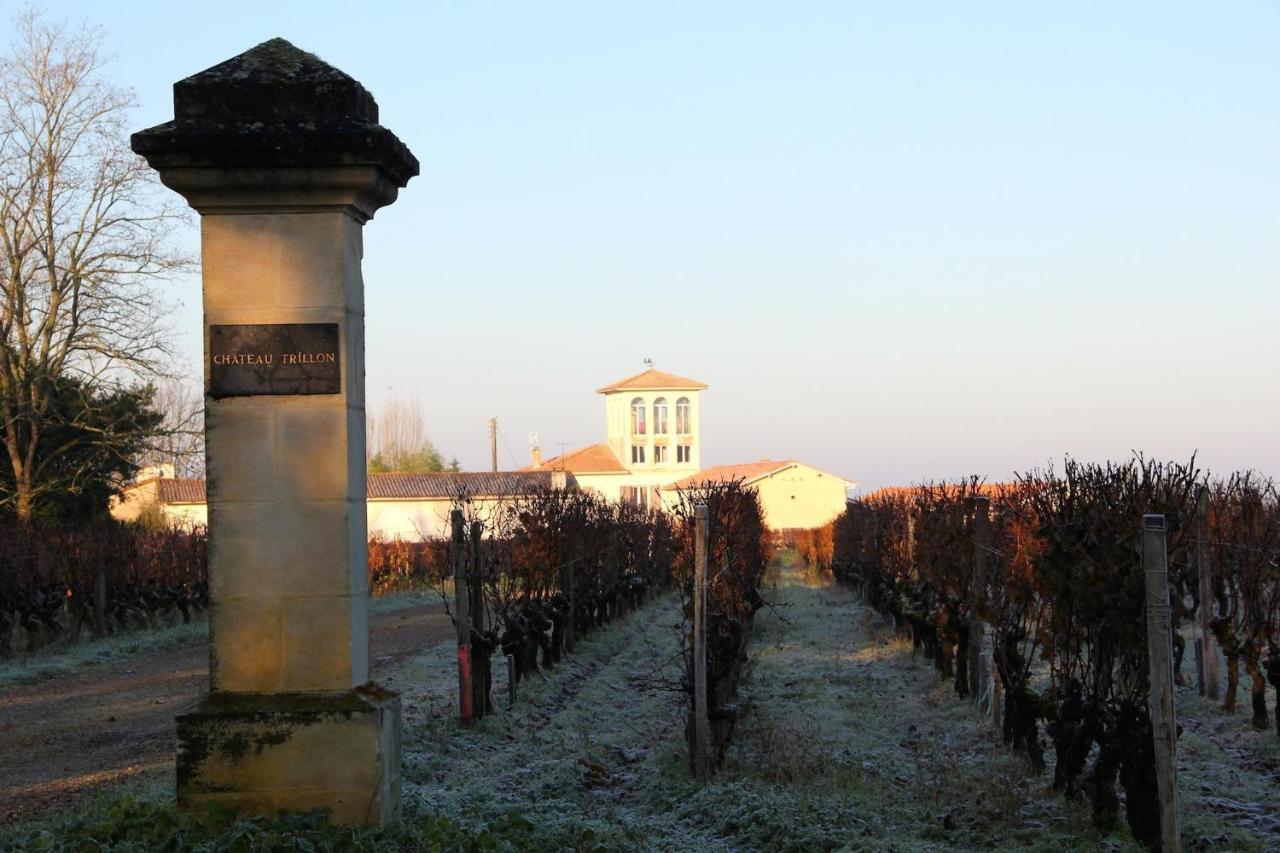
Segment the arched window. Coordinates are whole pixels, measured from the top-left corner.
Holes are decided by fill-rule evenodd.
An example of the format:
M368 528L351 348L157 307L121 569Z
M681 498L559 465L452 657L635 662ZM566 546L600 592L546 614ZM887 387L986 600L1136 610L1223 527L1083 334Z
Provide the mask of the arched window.
M679 435L687 435L691 434L691 427L690 402L688 398L682 397L677 400L676 407L676 430Z
M657 435L668 433L667 404L666 399L661 397L656 399L653 404L653 412L654 434Z
M646 414L644 402L642 398L634 398L631 404L631 423L633 435L642 435L646 434Z

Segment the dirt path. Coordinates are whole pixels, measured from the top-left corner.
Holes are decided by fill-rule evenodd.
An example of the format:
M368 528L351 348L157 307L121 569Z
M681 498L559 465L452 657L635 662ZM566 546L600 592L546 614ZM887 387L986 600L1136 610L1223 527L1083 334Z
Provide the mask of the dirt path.
M172 771L174 752L174 717L193 708L207 685L207 642L192 642L162 651L137 655L117 663L99 665L83 673L0 690L0 821L50 806L69 804L109 783ZM375 673L380 676L402 660L450 636L453 628L438 605L421 605L374 615L370 631Z

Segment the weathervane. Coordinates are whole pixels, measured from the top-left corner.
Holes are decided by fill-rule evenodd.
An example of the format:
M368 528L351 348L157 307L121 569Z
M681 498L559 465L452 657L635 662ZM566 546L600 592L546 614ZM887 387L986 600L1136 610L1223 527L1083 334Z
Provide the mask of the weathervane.
M650 358L644 358L644 363L648 369L653 369L655 366L655 361Z

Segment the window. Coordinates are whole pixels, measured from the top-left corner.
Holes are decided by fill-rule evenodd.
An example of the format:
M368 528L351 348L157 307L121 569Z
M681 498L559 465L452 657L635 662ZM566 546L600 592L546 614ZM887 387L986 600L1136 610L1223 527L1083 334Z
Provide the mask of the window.
M691 446L687 445L679 445L677 448L677 463L684 464L691 462Z
M639 507L643 509L648 509L650 505L651 490L646 487L636 487L622 486L620 498L622 503L631 504Z
M654 447L654 464L666 464L669 460L668 447L664 445L659 445Z
M653 427L655 435L664 434L668 432L667 414L667 403L665 398L659 397L653 403ZM659 461L655 457L655 461Z
M631 449L631 460L633 464L645 464L645 446L635 446L633 445Z
M631 404L631 423L633 435L642 435L646 434L646 415L644 401L640 398L634 398Z
M691 434L691 408L689 399L682 397L676 402L676 429L678 434L683 435L687 435Z

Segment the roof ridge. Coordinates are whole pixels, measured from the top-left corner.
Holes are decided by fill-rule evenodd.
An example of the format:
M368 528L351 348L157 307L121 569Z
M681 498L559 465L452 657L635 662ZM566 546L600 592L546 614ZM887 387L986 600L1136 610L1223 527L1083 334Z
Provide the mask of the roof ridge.
M660 370L655 367L650 367L640 372L608 384L597 389L596 393L606 394L611 392L630 389L667 390L704 390L708 387L706 383L686 377ZM658 382L642 383L638 381L647 376L653 377Z
M721 482L731 479L742 479L748 484L772 475L791 467L802 466L818 472L823 475L833 477L852 486L857 484L842 476L823 471L796 459L778 460L763 459L755 462L725 464L709 467L681 479L667 487L679 490L710 482Z
M498 496L526 492L531 489L554 485L554 475L561 473L553 470L531 471L473 472L381 472L368 474L366 482L366 500L379 499L428 500L451 496L460 490L473 497ZM205 478L158 478L158 500L164 503L207 503L207 486ZM571 472L567 472L566 485L575 484ZM139 484L130 484L125 490L137 488Z
M577 469L584 473L630 473L608 442L598 442L593 444L584 446L545 460L537 468L527 466L519 470L526 472L553 470L560 468L573 472L573 469L566 467L565 462L572 464L575 458L594 452L602 452L607 454L607 459L584 460L584 467ZM585 463L591 463L597 470L589 470Z

